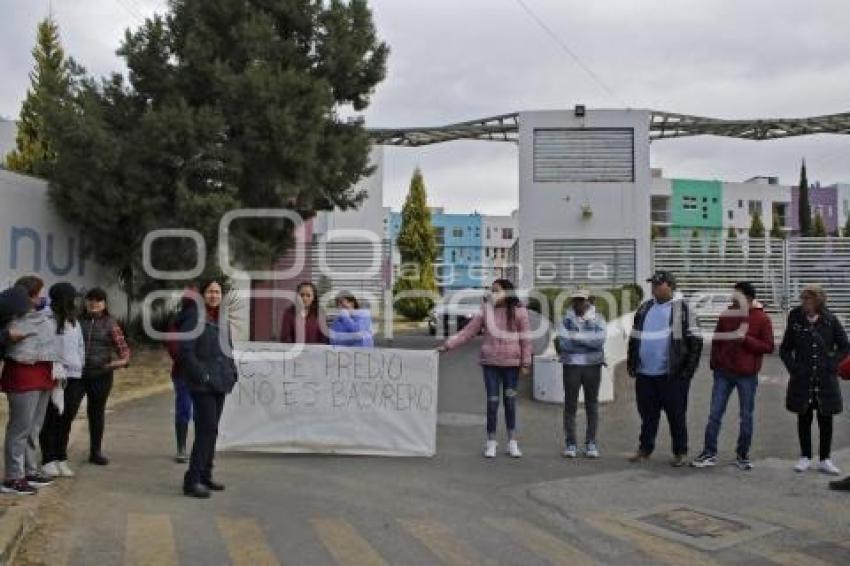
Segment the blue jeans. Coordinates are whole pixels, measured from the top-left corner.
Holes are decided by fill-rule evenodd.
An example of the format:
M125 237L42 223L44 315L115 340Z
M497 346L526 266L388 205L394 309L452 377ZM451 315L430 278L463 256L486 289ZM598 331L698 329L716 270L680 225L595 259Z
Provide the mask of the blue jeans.
M715 370L709 421L706 428L704 451L712 455L717 455L717 444L723 416L730 396L733 390L737 389L738 393L740 409L740 429L736 452L740 457L748 457L753 433L753 417L755 402L755 397L758 384L758 376L737 376L721 370Z
M518 367L483 366L483 371L487 400L487 434L489 439L495 437L497 426L498 412L501 394L504 400L504 409L508 435L512 436L516 428L516 400L519 371Z
M192 400L188 386L184 379L172 378L175 395L175 422L178 424L188 424L192 419Z

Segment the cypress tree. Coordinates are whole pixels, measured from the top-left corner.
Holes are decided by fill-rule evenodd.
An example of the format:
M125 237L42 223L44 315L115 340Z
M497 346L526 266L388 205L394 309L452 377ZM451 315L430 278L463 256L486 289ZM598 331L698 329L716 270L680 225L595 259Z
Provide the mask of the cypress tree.
M437 244L430 211L427 205L427 195L422 172L417 168L412 177L407 197L401 213L402 221L397 243L401 258L402 269L394 287L396 293L415 290L432 293L436 291L436 284L433 265L437 254ZM430 298L402 298L396 303L396 307L402 315L412 320L420 320L426 316L434 304Z
M800 236L808 236L812 235L812 215L809 197L809 186L808 184L805 160L803 160L801 167L799 187L799 195L798 212L800 231Z
M751 225L749 229L749 236L752 238L764 238L765 234L765 228L760 215L758 212L753 212L752 218Z
M846 237L850 237L850 214L848 214L846 222L843 231L843 236Z
M812 231L811 236L818 237L827 237L827 232L826 227L823 218L819 212L815 214L814 223Z
M774 211L772 223L772 227L770 231L770 237L778 239L784 239L785 233L780 224L780 219L778 214Z
M60 43L58 26L52 19L48 18L38 24L36 45L31 52L35 61L34 67L30 74L30 85L23 103L17 124L16 147L5 158L5 166L11 170L30 175L45 176L50 166L55 160L55 148L49 134L47 120L52 110L59 106L70 97L71 77L74 70L74 63L65 57L64 51Z

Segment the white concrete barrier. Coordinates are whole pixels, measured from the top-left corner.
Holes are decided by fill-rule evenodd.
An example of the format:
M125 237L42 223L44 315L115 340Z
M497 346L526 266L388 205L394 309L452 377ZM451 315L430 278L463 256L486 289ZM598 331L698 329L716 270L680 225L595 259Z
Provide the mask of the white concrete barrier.
M608 323L605 350L606 365L602 369L599 397L599 402L611 402L615 399L614 372L618 364L626 360L629 334L633 323L634 313L630 313ZM552 346L548 351L541 355L534 357L533 390L533 398L537 401L562 404L564 400L564 394L562 378L562 366ZM584 394L583 389L580 393L579 402L583 402ZM550 345L554 337L553 333L549 339Z

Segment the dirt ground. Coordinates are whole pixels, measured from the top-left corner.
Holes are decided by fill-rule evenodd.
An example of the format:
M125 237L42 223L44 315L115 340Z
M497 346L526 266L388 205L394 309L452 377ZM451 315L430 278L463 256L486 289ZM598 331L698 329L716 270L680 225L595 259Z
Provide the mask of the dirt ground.
M37 496L25 498L6 496L0 496L0 508L5 508L22 505L32 509L37 520L30 534L13 560L16 565L34 566L39 565L57 565L55 557L66 555L60 550L66 542L51 534L61 530L53 527L61 525L67 516L66 494L72 487L73 480L60 480ZM108 404L112 407L123 402L159 392L171 387L170 374L170 360L163 348L135 348L131 366L116 373L114 387ZM87 434L85 426L75 425L72 435L71 450L81 442L74 442L74 437L80 438ZM7 405L3 402L0 406L0 422L5 423ZM80 410L77 421L86 420L85 411Z

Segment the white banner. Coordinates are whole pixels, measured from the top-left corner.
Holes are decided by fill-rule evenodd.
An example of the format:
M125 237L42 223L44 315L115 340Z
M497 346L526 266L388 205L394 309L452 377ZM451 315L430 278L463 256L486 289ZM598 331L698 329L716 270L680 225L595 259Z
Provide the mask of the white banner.
M218 439L218 449L285 453L312 453L399 456L434 456L436 449L438 354L434 351L318 346L302 346L297 356L290 345L251 342L236 345L236 360L240 380L226 401Z

